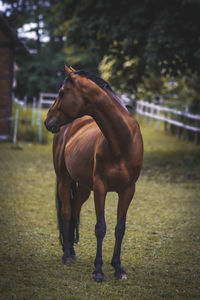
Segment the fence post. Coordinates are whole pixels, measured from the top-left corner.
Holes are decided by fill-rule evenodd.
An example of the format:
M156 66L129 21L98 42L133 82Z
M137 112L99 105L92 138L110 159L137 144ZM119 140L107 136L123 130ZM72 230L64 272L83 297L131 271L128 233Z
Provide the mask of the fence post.
M196 131L194 140L195 142L195 144L199 144L200 140L200 132ZM200 120L196 120L196 124L195 122L196 127L199 127L200 122L198 121Z
M16 145L17 137L18 123L19 110L17 109L16 108L15 118L14 129L13 140L13 144Z
M41 122L40 113L40 109L38 106L37 115L37 120L38 134L38 139L41 144L42 142L42 131Z
M196 132L195 135L195 139L194 137L195 144L199 144L199 139L200 141L199 136L199 132Z
M42 107L42 103L43 93L40 93L38 105L38 109L41 109Z
M175 134L175 126L172 124L170 124L170 130L171 134ZM170 114L170 119L173 120L174 118L173 117L173 113Z
M143 104L142 105L142 111L143 113L148 112L148 108ZM144 119L144 123L147 123L148 119L149 118L145 115Z
M150 108L150 112L153 116L154 112L154 109L153 104ZM150 125L152 128L154 121L153 117L152 116L150 119Z
M178 138L181 139L183 134L183 125L181 128L179 125L178 130ZM179 120L181 123L185 123L183 121L183 114L181 114Z
M32 125L34 125L35 121L36 106L36 97L33 98L32 111Z
M164 112L165 121L164 122L164 131L167 132L168 126L168 125L167 121L166 121L168 117L168 113L166 112Z
M24 102L23 107L23 111L26 111L27 107L27 96L24 96Z
M161 120L157 119L156 124L156 129L159 129L160 127L160 121ZM160 111L161 110L157 109L157 114L158 118L160 115Z

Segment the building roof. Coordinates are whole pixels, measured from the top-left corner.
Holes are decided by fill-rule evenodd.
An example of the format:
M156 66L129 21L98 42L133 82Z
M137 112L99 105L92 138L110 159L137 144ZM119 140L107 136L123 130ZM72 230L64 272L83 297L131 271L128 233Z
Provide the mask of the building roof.
M14 45L15 53L24 55L25 54L29 54L29 50L28 49L21 40L17 37L17 33L11 28L8 22L4 16L0 12L0 30L4 32L8 37L11 41L13 47Z

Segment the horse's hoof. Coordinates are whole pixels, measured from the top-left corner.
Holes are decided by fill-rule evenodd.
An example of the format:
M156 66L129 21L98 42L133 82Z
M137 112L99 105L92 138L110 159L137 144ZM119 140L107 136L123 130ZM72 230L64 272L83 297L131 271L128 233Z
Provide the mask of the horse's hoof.
M104 280L104 274L101 272L95 272L95 270L92 274L92 280L95 280L97 282L103 282Z
M71 257L73 261L76 261L77 259L76 255L72 255Z
M124 271L122 272L118 272L120 271L116 272L115 273L115 278L118 280L127 280L128 279L127 275Z
M62 259L63 264L72 264L73 263L75 259L71 257L67 257L63 256Z
M128 278L126 273L122 273L121 276L122 281L123 280L127 280Z

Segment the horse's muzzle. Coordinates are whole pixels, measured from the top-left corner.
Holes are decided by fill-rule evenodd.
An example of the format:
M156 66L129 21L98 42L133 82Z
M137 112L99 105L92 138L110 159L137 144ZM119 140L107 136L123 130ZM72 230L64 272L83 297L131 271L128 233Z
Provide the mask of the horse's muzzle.
M48 121L47 118L44 122L44 124L47 130L53 133L55 133L59 132L60 129L58 124L53 120Z

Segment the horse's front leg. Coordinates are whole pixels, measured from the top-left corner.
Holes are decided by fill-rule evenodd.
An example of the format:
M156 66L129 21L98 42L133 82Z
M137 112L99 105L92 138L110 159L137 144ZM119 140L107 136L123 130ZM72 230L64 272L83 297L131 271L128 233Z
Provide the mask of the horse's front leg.
M127 211L134 194L135 190L135 185L133 185L121 193L119 193L118 209L117 216L117 224L115 228L115 244L114 251L111 264L115 269L115 278L118 279L127 279L127 277L126 273L121 266L121 262L120 257L122 241L125 233L126 221L126 217Z
M103 183L100 179L96 179L94 185L94 198L96 215L96 219L97 221L95 227L95 233L97 241L97 245L96 256L94 263L95 269L93 273L92 274L92 279L96 281L97 282L102 282L104 279L104 275L102 271L103 260L102 259L102 245L104 237L106 233L106 226L104 213L105 201L106 191L105 187Z

